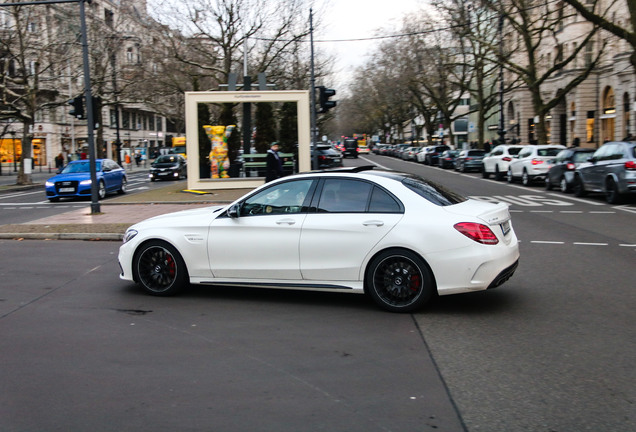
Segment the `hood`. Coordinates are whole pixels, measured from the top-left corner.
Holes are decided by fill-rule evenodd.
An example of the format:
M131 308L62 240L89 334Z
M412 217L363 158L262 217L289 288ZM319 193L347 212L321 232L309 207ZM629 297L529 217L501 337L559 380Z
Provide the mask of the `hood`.
M75 173L71 173L59 174L52 177L46 180L50 182L67 181L76 181L79 179L90 179L90 172L77 172Z
M176 226L187 225L187 220L192 218L199 220L204 217L215 217L223 213L219 210L228 206L212 206L208 207L204 207L174 212L156 216L146 219L133 225L133 227L140 227L146 225L150 226L159 223L163 226L165 226L167 220L172 220L169 225Z
M169 162L165 163L155 163L151 164L151 168L177 168L179 165L179 163L175 162Z

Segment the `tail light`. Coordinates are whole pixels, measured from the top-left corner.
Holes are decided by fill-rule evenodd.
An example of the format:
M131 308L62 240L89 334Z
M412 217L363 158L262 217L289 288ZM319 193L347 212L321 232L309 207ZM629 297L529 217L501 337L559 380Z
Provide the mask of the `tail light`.
M513 159L510 157L503 157L502 160L508 162L509 162Z
M627 161L625 164L625 169L630 170L636 170L636 162L634 161Z
M534 165L538 165L544 163L544 161L540 159L532 159L531 164Z
M499 242L496 236L491 229L487 226L482 224L476 223L471 223L465 222L463 223L458 223L454 225L454 228L469 238L479 243L489 245L494 245Z
M323 155L319 155L318 157L319 161L326 161L327 159L327 157Z
M575 170L576 166L574 163L567 163L566 168L568 170Z

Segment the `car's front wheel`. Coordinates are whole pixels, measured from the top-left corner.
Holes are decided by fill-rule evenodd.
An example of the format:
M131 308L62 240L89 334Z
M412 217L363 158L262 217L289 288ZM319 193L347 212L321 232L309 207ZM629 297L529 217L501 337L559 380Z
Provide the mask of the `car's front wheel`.
M119 194L125 194L127 191L127 179L124 177L122 180L120 188L118 191Z
M106 188L104 182L100 180L98 186L98 199L101 200L105 198L106 196Z
M391 312L411 312L421 307L429 301L435 292L434 278L428 266L414 253L404 250L388 250L375 257L369 265L365 282L366 290L377 304L382 308Z
M135 255L133 261L133 268L135 279L149 294L157 296L168 296L177 294L187 285L189 278L185 264L181 256L174 247L163 241L152 241L142 245Z

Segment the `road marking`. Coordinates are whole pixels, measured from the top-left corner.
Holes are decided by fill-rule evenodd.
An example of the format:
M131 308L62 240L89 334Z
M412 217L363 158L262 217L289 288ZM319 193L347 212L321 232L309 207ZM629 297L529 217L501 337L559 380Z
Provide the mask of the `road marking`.
M632 247L636 248L636 244L619 244L620 247Z
M530 241L530 243L541 244L557 244L561 245L566 243L565 242L555 241Z
M607 246L610 244L606 243L593 243L577 242L573 242L574 245L591 246Z

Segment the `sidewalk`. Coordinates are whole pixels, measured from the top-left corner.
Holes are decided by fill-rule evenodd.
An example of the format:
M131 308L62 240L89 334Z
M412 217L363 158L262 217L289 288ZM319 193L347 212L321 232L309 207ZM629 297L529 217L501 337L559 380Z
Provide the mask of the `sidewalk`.
M250 191L252 189L239 189L208 191L202 194L185 192L183 188L187 187L184 182L168 184L164 187L131 195L123 195L100 202L100 214L90 214L91 204L87 201L85 208L78 209L22 224L0 225L0 239L65 239L88 240L121 240L125 231L130 225L151 217L164 214L194 208L228 204ZM73 201L75 205L83 201Z

